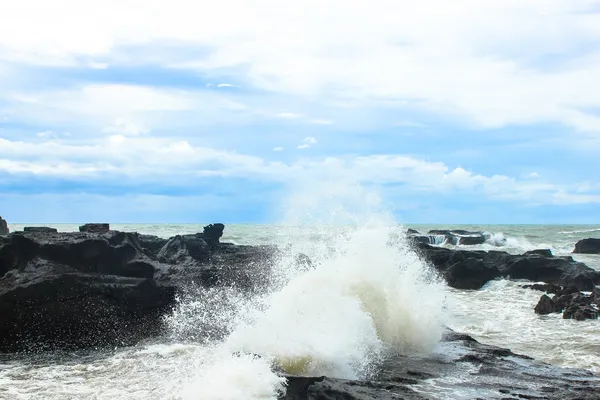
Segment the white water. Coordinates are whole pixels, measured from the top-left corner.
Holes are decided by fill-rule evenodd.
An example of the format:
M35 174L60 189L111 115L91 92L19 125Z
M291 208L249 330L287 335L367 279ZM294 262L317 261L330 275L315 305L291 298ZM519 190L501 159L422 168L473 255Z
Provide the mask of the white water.
M222 312L201 312L207 317L200 322L190 317L190 309L219 302L209 299L224 297L220 290L200 291L197 296L204 299L200 304L193 296L181 302L171 322L177 333L193 331L188 324L216 327L224 336L207 344L211 349L211 358L198 368L197 376L184 386L181 394L184 399L275 399L283 389L285 381L269 368L273 365L295 375L322 375L350 379L366 378L382 356L389 352L430 352L441 337L444 318L445 285L435 279L429 268L408 248L400 228L384 214L356 214L352 207L336 207L330 215L319 214L319 218L328 218L320 233L325 239L320 244L296 242L274 268L271 287L254 297L244 297L230 292L222 302ZM299 267L292 261L300 249L313 260L314 268ZM314 204L320 210L332 211L322 206L331 198L327 197ZM341 228L335 221L354 222L353 226ZM303 203L303 213L297 214L300 219L306 214L307 204ZM229 306L231 297L236 299L234 309ZM308 206L313 216L318 209ZM294 224L296 232L303 229Z

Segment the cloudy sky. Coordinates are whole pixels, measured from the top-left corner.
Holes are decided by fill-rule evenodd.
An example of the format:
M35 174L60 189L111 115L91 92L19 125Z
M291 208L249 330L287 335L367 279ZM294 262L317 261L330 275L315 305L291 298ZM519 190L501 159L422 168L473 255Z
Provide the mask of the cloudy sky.
M600 1L584 0L350 0L223 0L217 1L163 0L20 0L0 4L0 214L12 222L206 222L267 222L277 220L286 198L300 187L306 195L332 182L359 185L375 190L403 223L600 223Z

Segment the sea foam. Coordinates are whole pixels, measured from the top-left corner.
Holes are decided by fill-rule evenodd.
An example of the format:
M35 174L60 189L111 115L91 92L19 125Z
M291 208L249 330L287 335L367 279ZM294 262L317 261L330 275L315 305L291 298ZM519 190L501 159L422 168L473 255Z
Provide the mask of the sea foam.
M350 379L369 378L379 361L391 352L409 353L430 351L440 339L444 320L445 286L408 246L401 227L385 212L357 212L356 206L378 209L372 195L355 186L352 193L342 192L345 203L339 201L340 195L329 186L320 199L311 198L301 206L289 206L294 212L289 229L310 231L321 238L318 245L303 243L282 244L287 250L272 270L271 285L261 293L249 297L212 289L196 299L190 298L182 302L172 321L179 330L191 320L196 328L195 337L203 336L200 328L210 326L210 333L220 326L222 335L210 344L215 349L211 359L197 366L197 374L182 391L184 399L275 399L284 388L284 382L270 367L295 375L322 375ZM203 304L222 304L220 312L200 312L200 319L191 311L203 309ZM311 267L301 266L293 261L300 252L312 260ZM220 300L210 301L211 296Z

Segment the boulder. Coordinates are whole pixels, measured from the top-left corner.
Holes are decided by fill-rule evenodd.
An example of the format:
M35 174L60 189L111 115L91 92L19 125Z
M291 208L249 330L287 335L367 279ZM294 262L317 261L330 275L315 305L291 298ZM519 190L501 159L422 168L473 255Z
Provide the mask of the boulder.
M534 310L536 314L546 315L547 314L560 312L561 308L557 306L551 298L544 294L541 297L538 303L535 307Z
M410 235L420 235L420 232L414 229L410 228L407 230L407 234Z
M8 235L10 232L7 221L0 217L0 235Z
M25 232L29 232L48 233L56 233L59 231L55 228L47 227L24 227L23 230Z
M574 319L578 321L581 321L589 319L598 319L599 312L598 309L593 307L589 305L573 303L567 307L563 313L563 319Z
M577 242L573 251L573 253L588 254L600 254L600 239L596 238L589 238L587 239L583 239Z
M94 233L108 233L110 230L110 225L107 223L89 223L83 225L79 227L79 231L81 232Z
M458 237L458 244L461 245L476 245L485 243L487 241L488 237L481 234L479 235L459 236Z

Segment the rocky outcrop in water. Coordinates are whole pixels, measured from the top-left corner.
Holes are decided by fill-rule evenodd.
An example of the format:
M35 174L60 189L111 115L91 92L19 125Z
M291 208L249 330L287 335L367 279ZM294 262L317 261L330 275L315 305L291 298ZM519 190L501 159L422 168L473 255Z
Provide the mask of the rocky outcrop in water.
M45 348L59 348L64 349L110 345L126 345L159 333L163 327L162 317L174 306L177 288L190 283L206 286L223 285L234 285L242 290L251 290L267 281L261 270L268 268L276 250L267 246L236 246L218 243L223 231L219 224L214 224L198 235L181 235L167 240L152 236L114 231L103 232L92 227L94 233L86 232L61 233L37 229L14 233L0 238L0 351L12 351Z
M600 305L600 289L596 288L589 294L582 293L575 287L558 288L550 285L547 289L555 295L552 298L545 294L541 296L539 301L534 310L538 314L544 315L554 313L563 313L563 319L574 319L580 321L590 319L598 319L599 313L598 305ZM545 290L541 285L533 289Z
M587 371L554 367L514 353L507 349L481 344L469 336L449 331L444 336L436 353L427 356L409 355L390 355L368 381L351 381L327 377L304 377L288 376L287 394L279 400L339 400L394 399L419 400L437 398L498 399L597 400L600 393L600 377Z
M7 221L0 217L0 235L7 235L11 232L9 230Z
M23 230L25 232L29 232L48 233L56 233L59 231L55 228L47 227L39 226L41 227L24 227Z
M584 291L592 291L596 284L600 284L600 272L594 270L583 263L574 261L571 257L555 257L544 251L529 252L522 255L514 255L500 251L476 251L451 249L419 243L414 246L425 260L429 261L435 268L447 281L450 286L463 289L479 289L490 280L498 278L523 279L534 281L541 281L563 286L572 286Z
M446 244L463 246L467 246L483 244L491 238L491 235L487 233L478 231L469 231L457 229L453 230L438 230L436 229L428 231L427 234L423 234L413 229L407 229L408 239L415 243L419 243L435 245L441 245Z
M587 239L583 239L577 242L575 246L573 253L588 254L600 254L600 239L594 238L589 238Z

